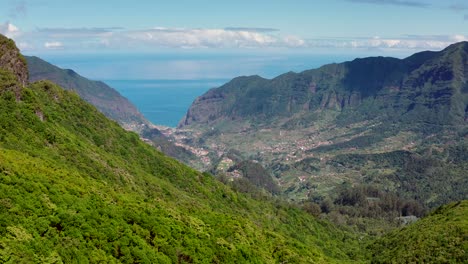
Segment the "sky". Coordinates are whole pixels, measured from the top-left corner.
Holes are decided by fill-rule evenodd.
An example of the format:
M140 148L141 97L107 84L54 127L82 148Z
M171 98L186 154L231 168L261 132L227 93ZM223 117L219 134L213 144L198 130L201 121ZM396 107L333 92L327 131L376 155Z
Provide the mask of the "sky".
M148 0L0 0L0 33L14 39L24 54L38 56L62 67L72 68L88 77L96 79L173 79L228 78L240 75L259 74L268 77L290 70L299 71L326 63L343 61L357 57L382 55L387 56L404 57L421 50L440 50L453 43L468 40L468 0L250 0L223 1L191 0L154 1Z

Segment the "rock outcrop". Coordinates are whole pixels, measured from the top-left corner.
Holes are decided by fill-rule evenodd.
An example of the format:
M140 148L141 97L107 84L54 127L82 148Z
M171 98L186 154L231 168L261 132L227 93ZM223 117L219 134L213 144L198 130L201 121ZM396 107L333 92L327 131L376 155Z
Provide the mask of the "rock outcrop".
M27 63L24 57L20 53L19 49L15 45L14 41L0 34L0 68L7 70L14 74L17 78L18 83L23 86L27 85L29 76L27 67Z

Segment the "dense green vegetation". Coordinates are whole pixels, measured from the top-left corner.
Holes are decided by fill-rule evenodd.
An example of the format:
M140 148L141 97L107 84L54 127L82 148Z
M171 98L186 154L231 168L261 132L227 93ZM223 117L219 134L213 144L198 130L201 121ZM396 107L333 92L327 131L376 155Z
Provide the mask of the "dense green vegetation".
M233 171L238 170L243 176L245 178L251 183L258 188L262 188L271 193L275 194L279 194L279 189L275 182L272 179L271 175L258 163L250 161L243 161L228 169L228 171Z
M372 253L372 263L465 263L468 259L468 201L461 202L453 203L440 207L425 218L400 230L393 231L379 239L373 244L369 248Z
M466 176L466 172L468 168L466 157L467 142L463 140L458 143L450 145L438 150L434 147L429 149L422 149L420 153L415 153L407 151L397 151L374 154L346 154L338 155L328 162L331 166L352 171L360 172L364 178L363 182L376 185L383 189L397 193L400 197L408 199L416 199L423 205L430 208L434 208L443 204L453 201L461 200L466 198L466 190L468 187L468 180Z
M326 206L358 207L362 214L379 214L378 208L394 204L403 215L420 215L415 204L400 204L398 198L369 186L343 186L332 204L325 200L319 206L312 202L303 206L303 210L260 191L243 193L243 185L229 184L235 189L223 184L207 173L200 173L166 156L141 140L137 134L124 130L74 93L47 81L40 81L24 86L16 74L0 65L0 263L348 263L365 262L370 258L375 262L428 261L453 262L466 259L467 217L466 202L446 206L432 213L429 217L383 237L374 243L364 233L353 233L318 218L320 212L333 209ZM236 160L238 164L232 168L242 171L259 187L273 188L272 182L264 178L263 168L255 163ZM333 161L348 166L381 160L386 164L403 164L407 155L403 152L403 156L355 157ZM453 163L466 161L466 146L459 145L433 155L442 155ZM312 158L295 166L316 172L309 164L320 161ZM400 235L406 238L403 244L397 239ZM232 151L230 155L238 157L239 153ZM369 202L369 197L380 199ZM18 65L25 62L18 58ZM430 230L421 234L419 230Z
M359 261L363 256L356 236L317 219L298 209L281 202L255 200L232 190L207 174L202 174L164 155L140 140L136 134L125 131L75 94L47 81L36 82L20 89L20 100L16 98L14 92L6 88L15 80L10 72L2 70L0 76L2 87L0 91L0 262L67 263L118 263L268 263L283 262L298 263Z

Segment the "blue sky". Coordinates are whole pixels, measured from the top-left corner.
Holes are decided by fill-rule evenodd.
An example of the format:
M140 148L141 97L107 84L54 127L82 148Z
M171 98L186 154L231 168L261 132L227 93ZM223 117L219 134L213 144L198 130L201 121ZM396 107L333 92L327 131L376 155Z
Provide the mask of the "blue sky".
M307 0L256 0L217 1L199 0L195 1L111 0L0 0L0 32L14 39L24 53L45 58L64 67L71 67L92 78L111 78L120 77L138 64L144 68L140 71L133 70L125 78L226 78L240 74L261 74L269 76L289 68L296 71L316 66L320 63L372 55L396 56L401 57L423 50L439 50L454 42L468 40L468 0ZM83 57L89 58L85 61L78 59Z

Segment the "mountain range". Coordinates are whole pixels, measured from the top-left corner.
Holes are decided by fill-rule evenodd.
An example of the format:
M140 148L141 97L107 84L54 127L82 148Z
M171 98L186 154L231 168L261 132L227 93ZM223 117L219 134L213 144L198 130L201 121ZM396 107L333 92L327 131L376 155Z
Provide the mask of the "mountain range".
M440 52L421 52L404 59L385 57L371 57L338 64L332 64L299 73L287 73L270 80L257 76L239 77L220 87L209 91L197 99L189 109L186 116L180 123L179 128L197 124L212 125L231 120L249 121L263 127L292 127L311 126L321 113L327 110L337 111L336 119L342 123L352 123L372 119L383 120L418 125L422 124L435 126L442 125L462 125L467 121L468 113L467 55L468 49L468 42L462 42L453 45Z

